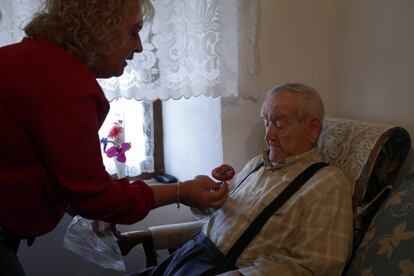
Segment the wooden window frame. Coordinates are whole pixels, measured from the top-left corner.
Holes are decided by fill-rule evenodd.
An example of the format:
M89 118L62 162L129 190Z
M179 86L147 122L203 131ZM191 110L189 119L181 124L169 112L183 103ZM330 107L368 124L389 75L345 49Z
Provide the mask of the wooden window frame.
M154 160L154 173L142 173L141 175L134 177L129 177L129 180L133 181L134 180L144 180L152 178L156 175L162 174L165 172L164 163L164 159L163 136L163 131L162 108L162 102L158 99L152 103L153 114L154 134L154 150L153 154Z

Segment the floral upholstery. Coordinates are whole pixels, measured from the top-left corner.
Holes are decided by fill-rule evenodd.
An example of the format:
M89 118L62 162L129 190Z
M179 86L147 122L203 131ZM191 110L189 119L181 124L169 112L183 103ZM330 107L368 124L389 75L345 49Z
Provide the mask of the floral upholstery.
M411 175L400 185L394 190L390 196L380 208L378 212L373 219L360 245L356 251L353 259L345 274L347 276L362 275L367 276L382 275L386 276L393 275L414 275L414 175Z
M353 190L354 224L354 246L357 246L362 237L365 230L373 216L391 188L398 171L406 156L410 148L410 138L408 132L403 128L390 125L372 123L334 118L328 118L324 121L324 125L319 142L319 147L322 153L323 159L330 164L340 167L348 177L354 185Z

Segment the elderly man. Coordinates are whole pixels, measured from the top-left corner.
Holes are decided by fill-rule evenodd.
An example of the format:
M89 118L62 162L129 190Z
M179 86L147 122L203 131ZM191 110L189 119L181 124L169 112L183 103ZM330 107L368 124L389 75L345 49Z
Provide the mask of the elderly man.
M257 156L250 160L230 185L230 193L227 201L206 220L196 223L203 229L196 237L189 241L157 267L146 270L147 275L213 275L222 273L229 275L340 275L350 255L352 240L352 206L351 184L339 168L328 166L320 169L303 184L277 211L273 212L250 242L244 246L234 246L242 235L263 209L267 206L302 172L311 165L322 161L316 146L321 131L324 114L324 108L320 96L313 88L301 84L289 83L270 90L260 112L266 127L265 139L268 150L262 155ZM155 244L160 243L156 239L158 227L150 228Z

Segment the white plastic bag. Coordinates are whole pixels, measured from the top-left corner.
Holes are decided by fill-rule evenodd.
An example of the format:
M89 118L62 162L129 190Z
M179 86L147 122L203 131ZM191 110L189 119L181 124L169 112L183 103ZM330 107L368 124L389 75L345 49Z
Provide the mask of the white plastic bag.
M99 222L99 237L92 229L92 220L86 219L80 216L75 216L66 231L63 244L64 247L77 254L89 261L107 269L112 269L125 272L126 270L124 261L115 237L110 229L110 224L105 222Z

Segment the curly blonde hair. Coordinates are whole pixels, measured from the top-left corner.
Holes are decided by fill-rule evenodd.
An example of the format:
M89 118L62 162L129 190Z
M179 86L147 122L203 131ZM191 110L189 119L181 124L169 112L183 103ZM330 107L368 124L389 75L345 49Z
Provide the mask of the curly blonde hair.
M111 53L115 48L116 43L115 38L120 24L126 16L130 14L133 9L134 1L138 1L144 21L152 19L154 12L153 6L150 0L46 0L41 11L37 13L24 29L28 37L44 36L50 41L67 50L82 61L88 67L92 65L97 55Z

